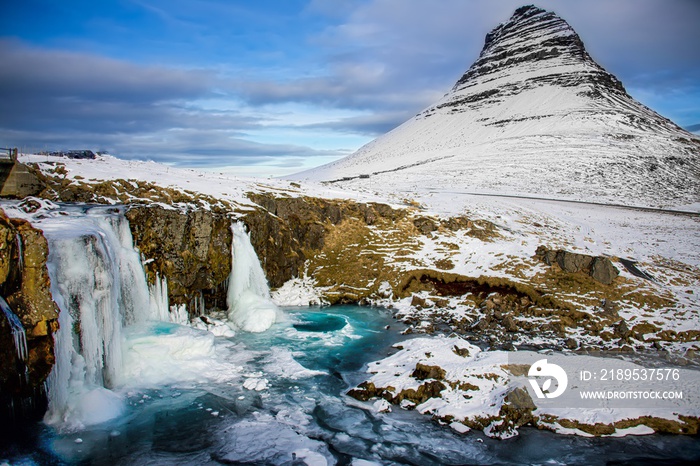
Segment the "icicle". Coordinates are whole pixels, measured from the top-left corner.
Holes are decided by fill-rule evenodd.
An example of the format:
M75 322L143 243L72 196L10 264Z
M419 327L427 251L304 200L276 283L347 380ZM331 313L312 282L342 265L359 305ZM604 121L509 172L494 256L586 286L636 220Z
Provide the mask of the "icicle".
M249 237L242 222L237 222L231 226L233 235L232 246L232 271L230 276L227 297L227 302L229 309L229 319L240 329L252 332L261 332L266 330L276 321L279 310L270 299L270 293L266 278Z
M202 290L199 290L199 292L198 296L194 298L194 313L196 316L200 316L204 315L206 310L205 305L204 296Z
M21 235L18 232L16 235L16 242L18 250L18 259L19 271L21 272L24 268L23 247L23 243Z
M0 306L10 326L18 358L22 361L26 361L28 355L26 333L24 328L21 322L17 316L11 309L3 297L0 295Z
M169 304L167 278L165 277L161 277L157 274L153 285L149 285L150 304L151 314L151 320L163 321L166 322L172 320L169 311Z
M176 305L170 306L170 316L171 322L182 325L189 325L189 315L185 303L180 305Z

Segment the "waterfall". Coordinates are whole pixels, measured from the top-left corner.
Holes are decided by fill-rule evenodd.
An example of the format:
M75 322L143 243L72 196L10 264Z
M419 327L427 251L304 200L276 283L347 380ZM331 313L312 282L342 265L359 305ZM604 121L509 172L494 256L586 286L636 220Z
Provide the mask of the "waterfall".
M48 380L49 408L45 418L47 423L69 428L77 428L106 421L120 414L123 407L121 397L108 389L120 385L123 369L122 329L126 325L162 318L162 289L152 290L161 293L156 298L150 293L139 254L134 248L128 222L121 213L106 212L104 208L92 208L83 215L72 215L67 218L57 217L40 221L49 245L47 266L51 280L51 293L60 310L59 319L59 331L54 335L56 362Z
M275 323L279 310L270 299L270 293L266 278L243 222L236 222L231 227L233 235L232 248L232 271L230 276L227 297L227 304L229 308L229 320L242 330L252 332L261 332L266 330Z
M20 320L10 307L2 296L0 296L0 307L2 310L4 315L10 326L18 359L22 361L26 361L28 354L27 347L26 332Z

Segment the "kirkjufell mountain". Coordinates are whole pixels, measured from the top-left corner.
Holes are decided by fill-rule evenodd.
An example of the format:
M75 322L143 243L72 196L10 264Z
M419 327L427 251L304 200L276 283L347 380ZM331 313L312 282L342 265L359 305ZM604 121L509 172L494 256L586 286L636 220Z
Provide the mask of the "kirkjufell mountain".
M365 186L374 190L391 189L408 193L417 188L466 192L534 195L559 198L656 206L676 206L700 202L700 139L633 99L619 80L596 63L587 52L581 39L567 22L555 14L534 6L525 6L516 10L511 18L487 34L483 50L477 60L442 99L395 129L371 142L346 158L297 175L298 179L340 182L347 185Z

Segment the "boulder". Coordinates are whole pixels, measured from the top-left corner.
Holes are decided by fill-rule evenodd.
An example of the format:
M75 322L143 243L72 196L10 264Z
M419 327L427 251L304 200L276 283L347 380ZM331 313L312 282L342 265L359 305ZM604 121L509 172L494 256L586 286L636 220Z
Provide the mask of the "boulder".
M619 274L619 270L613 265L609 258L602 256L593 256L575 253L563 250L551 250L543 246L539 246L535 254L541 261L550 266L556 263L562 271L569 273L586 273L595 280L605 285L610 285Z

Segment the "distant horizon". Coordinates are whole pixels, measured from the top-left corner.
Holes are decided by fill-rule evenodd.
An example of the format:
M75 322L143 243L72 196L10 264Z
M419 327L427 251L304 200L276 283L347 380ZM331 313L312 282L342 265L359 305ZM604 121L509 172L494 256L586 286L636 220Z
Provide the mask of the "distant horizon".
M292 0L288 2L196 1L132 0L102 2L33 0L0 6L0 60L0 147L18 147L32 152L87 149L104 151L124 159L151 160L169 165L263 177L288 175L337 160L411 118L446 93L479 55L486 34L527 1L447 0L437 3L424 0ZM559 15L576 30L594 60L621 80L631 96L691 132L700 130L700 38L700 3L687 0L593 0L584 4L571 0L543 0L535 4Z

